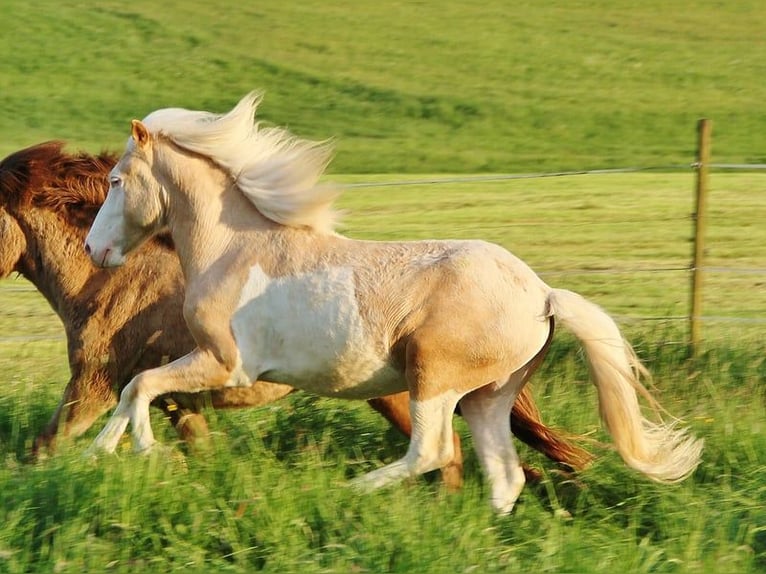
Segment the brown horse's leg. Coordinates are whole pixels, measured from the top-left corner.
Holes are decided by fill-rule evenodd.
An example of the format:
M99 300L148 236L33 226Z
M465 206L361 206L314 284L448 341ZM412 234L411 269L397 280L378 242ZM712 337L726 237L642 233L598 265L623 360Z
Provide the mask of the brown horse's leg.
M32 448L32 456L36 458L44 451L54 452L57 439L75 438L88 430L97 419L115 405L117 401L108 375L102 371L91 372L79 372L73 375L65 389L59 405L46 426L36 438Z
M189 394L179 393L159 397L152 403L161 408L179 434L182 440L192 446L204 446L209 436L209 429L205 418L202 413L203 408L208 405L216 409L233 408L258 407L275 401L294 391L293 387L287 385L258 381L249 387L224 388L206 393Z
M540 413L526 384L517 397L512 409L511 418L511 430L515 436L553 461L564 464L575 470L584 468L593 458L592 454L572 443L570 435L563 435L546 426L541 420ZM543 362L551 343L555 326L553 318L551 316L549 336L541 351L535 356L528 366L524 380L525 384ZM541 477L539 471L524 468L528 479Z
M593 456L586 450L574 444L569 435L565 435L547 426L541 421L540 413L526 385L514 403L511 416L511 428L514 435L521 440L553 461L564 464L575 470L582 469L593 460ZM525 468L528 479L532 478L529 469ZM531 471L539 477L540 472Z
M192 448L207 446L207 441L209 437L209 430L206 419L201 412L204 405L204 397L191 394L185 395L165 395L159 397L151 404L160 408L176 430L180 439Z
M204 415L198 411L185 409L177 409L170 417L171 423L174 427L183 441L192 447L205 446L209 437L209 429Z
M275 401L294 391L293 387L283 384L267 382L258 380L248 387L233 387L214 390L210 392L210 400L211 404L215 409L230 408L257 407L265 405Z
M406 391L396 394L369 400L368 404L382 415L394 426L407 436L411 437L412 429L409 406L409 395ZM449 490L456 491L461 488L463 480L463 461L460 440L458 433L453 433L454 455L452 462L441 469L442 479Z

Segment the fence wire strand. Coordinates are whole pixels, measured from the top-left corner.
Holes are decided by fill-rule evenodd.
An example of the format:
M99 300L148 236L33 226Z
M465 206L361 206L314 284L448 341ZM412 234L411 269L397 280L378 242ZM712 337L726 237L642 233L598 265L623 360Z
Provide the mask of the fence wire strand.
M373 182L374 181L339 184L339 189L353 189L476 183L596 175L604 175L647 172L695 171L702 167L698 162L682 165L672 165L641 167L629 167L514 174L507 173L501 174L425 178L419 179ZM680 267L612 269L553 269L538 271L539 276L595 275L656 273L675 272L690 272L695 269L690 266ZM62 333L58 335L30 335L0 336L0 343L10 343L63 340L66 336ZM766 275L766 268L741 268L714 266L703 266L698 269L707 273L736 273L746 275ZM697 317L699 321L708 322L766 324L766 318L754 317L706 316ZM687 315L675 316L649 316L615 315L615 319L628 322L651 321L655 322L670 321L687 321L691 318ZM759 171L766 170L766 164L708 163L707 168L720 170ZM19 292L36 293L34 286L2 285L0 292L11 293ZM530 223L509 223L509 226L520 225L536 225L535 221ZM621 222L634 223L641 221Z
M589 175L602 175L632 173L655 171L677 171L693 169L693 164L687 165L672 165L662 166L613 168L551 172L541 172L521 174L499 174L468 176L440 177L406 180L379 182L363 182L340 184L338 188L345 189L412 186L439 185L457 183L474 183L517 180L552 178Z

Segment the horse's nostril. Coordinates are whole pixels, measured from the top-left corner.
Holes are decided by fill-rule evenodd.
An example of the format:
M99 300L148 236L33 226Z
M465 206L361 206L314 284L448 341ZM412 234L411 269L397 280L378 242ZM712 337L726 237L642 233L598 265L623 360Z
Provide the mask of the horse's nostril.
M85 253L89 255L90 255L91 251L91 249L88 243L86 243L84 247Z

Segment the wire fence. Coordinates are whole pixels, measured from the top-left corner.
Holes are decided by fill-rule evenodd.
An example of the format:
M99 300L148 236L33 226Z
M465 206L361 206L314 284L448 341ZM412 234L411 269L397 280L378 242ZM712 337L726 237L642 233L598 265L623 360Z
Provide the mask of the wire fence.
M628 167L517 174L501 174L470 176L442 177L380 182L362 182L343 185L347 189L383 187L419 186L508 181L530 179L621 174L648 172L694 171L700 169L700 162L684 164L638 167ZM766 268L748 268L713 266L695 266L691 264L685 267L639 268L575 269L558 270L554 269L543 269L536 272L542 277L554 277L588 275L651 274L673 272L684 272L691 273L696 270L707 274L728 273L747 275L766 275ZM697 318L701 321L708 323L766 324L766 317L735 317L704 315ZM714 170L733 171L766 171L766 164L708 163L707 167ZM669 315L653 317L645 316L619 315L615 318L627 321L689 321L689 315ZM634 219L622 222L608 222L586 221L566 224L572 226L585 225L590 226L657 222L656 218L649 220ZM508 225L540 225L536 222L527 223L509 223Z
M623 174L629 173L656 172L689 171L699 168L698 162L692 162L688 164L680 164L637 167L623 167L598 169L568 170L553 172L511 173L425 178L376 182L360 182L343 184L338 187L343 189L435 185L490 182L564 177L577 176ZM737 171L766 171L766 164L745 164L711 163L707 167L714 169Z
M669 165L642 167L629 167L515 174L499 174L420 178L390 181L346 183L339 186L343 189L378 188L476 183L551 178L607 175L632 173L693 171L699 168L699 163L694 162L686 165ZM580 268L558 269L542 269L537 271L541 277L585 276L590 275L623 275L675 273L692 273L695 269L691 264L687 266L610 268L598 269ZM755 325L766 324L766 317L737 317L713 315L704 315L697 318L704 323L723 323ZM709 274L766 275L766 268L749 268L714 266L701 266L696 269ZM64 340L64 333L56 334L22 335L0 336L0 343L11 343ZM631 322L689 321L689 315L665 315L655 316L615 315L616 320ZM726 171L766 171L766 164L708 163L709 169ZM29 284L20 285L7 284L0 286L0 293L36 293L35 288ZM592 226L602 224L596 220L565 223L569 226L587 225ZM650 220L633 219L622 222L609 221L609 224L637 224L649 222ZM537 226L540 222L507 223L507 226ZM676 218L667 218L667 221L676 221ZM651 222L658 222L657 218L652 218Z

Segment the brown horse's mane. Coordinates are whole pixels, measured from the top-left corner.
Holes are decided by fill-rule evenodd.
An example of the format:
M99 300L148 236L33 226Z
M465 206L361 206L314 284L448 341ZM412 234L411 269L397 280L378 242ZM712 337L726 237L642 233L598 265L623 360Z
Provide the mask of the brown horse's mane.
M14 152L0 162L0 205L18 211L34 206L45 208L57 213L77 228L86 229L90 226L108 191L108 174L119 158L116 154L104 151L97 155L80 152L71 154L64 151L65 141L48 141ZM163 233L155 238L154 243L172 248L173 244L169 234Z
M31 206L45 207L60 213L65 212L73 224L90 224L97 210L104 200L108 189L107 175L117 160L117 156L109 152L93 155L82 152L71 154L64 151L64 141L49 141L23 149L13 153L0 162L0 197L4 205L18 209Z

